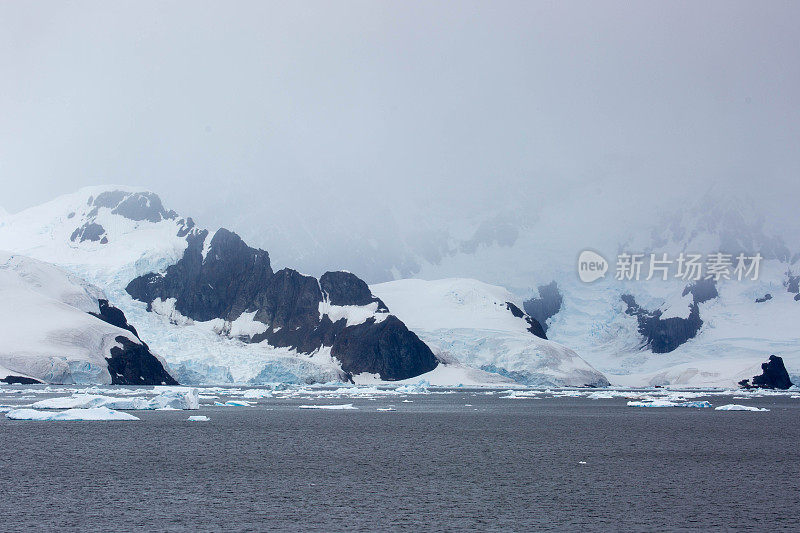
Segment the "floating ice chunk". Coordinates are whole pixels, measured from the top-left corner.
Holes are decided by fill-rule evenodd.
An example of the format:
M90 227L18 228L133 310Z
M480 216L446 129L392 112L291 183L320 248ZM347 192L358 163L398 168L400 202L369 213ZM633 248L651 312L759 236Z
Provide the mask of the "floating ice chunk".
M395 411L397 410L393 407L386 407L384 408L377 408L376 411L385 411L383 412L391 411Z
M92 407L94 408L76 409L68 409L64 411L57 412L32 409L18 409L10 411L6 414L7 418L17 420L52 421L98 421L102 420L119 421L139 420L139 418L131 414L113 410L106 407Z
M674 401L659 399L648 401L629 401L626 405L636 407L678 407L701 408L710 408L711 404L707 401L674 402Z
M299 408L302 409L317 409L340 410L352 410L359 409L351 403L347 404L323 405L300 405Z
M765 412L769 411L769 409L743 405L737 404L729 404L716 407L715 410L726 411L748 411Z
M203 422L208 421L211 419L207 416L203 415L197 415L193 416L189 416L186 421L197 422Z
M585 465L588 463L585 461L579 461L578 464Z
M195 388L173 388L163 392L149 401L150 409L171 408L185 410L195 410L199 409L199 391Z
M215 402L214 405L217 406L223 406L244 407L251 406L253 403L245 400L230 400L225 402Z

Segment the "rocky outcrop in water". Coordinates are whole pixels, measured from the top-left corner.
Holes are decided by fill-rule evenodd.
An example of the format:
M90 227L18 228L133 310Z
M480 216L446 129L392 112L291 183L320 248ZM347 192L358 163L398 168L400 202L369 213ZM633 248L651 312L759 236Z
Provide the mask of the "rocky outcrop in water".
M307 355L328 347L345 372L351 375L367 372L380 375L382 379L393 380L409 378L432 370L438 363L430 349L396 317L391 316L382 301L372 295L366 283L349 272L327 272L319 280L287 268L273 273L267 251L248 247L237 234L221 228L211 236L205 230L187 234L188 246L179 262L167 268L165 274L153 273L134 279L125 289L131 296L147 303L150 311L155 301L174 299L175 310L188 318L203 321L220 318L228 322L236 321L246 313L252 313L251 321L262 324L258 332L238 338L251 343L267 342L270 346L290 348Z
M782 358L771 354L768 361L761 364L762 374L752 378L752 385L749 380L740 380L739 385L744 388L756 388L777 389L784 390L789 389L792 385L789 375L786 369Z

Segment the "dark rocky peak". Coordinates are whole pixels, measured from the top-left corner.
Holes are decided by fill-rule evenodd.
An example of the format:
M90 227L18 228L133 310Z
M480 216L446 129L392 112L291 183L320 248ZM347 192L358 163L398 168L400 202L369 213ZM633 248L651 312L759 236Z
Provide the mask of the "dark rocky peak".
M248 247L237 234L222 228L214 234L206 249L205 242L209 237L206 230L187 234L188 245L181 260L168 268L164 274L153 273L137 278L130 282L126 290L133 297L149 304L157 298L165 299L176 298L176 309L183 315L196 320L203 321L219 318L234 320L244 311L257 309L257 298L264 290L273 274L267 251Z
M546 340L547 339L545 331L541 324L537 320L523 312L521 309L511 302L506 302L507 309L511 312L514 317L523 319L528 323L529 327L527 328L529 332L538 337Z
M545 333L547 330L547 320L558 313L561 309L563 302L563 298L556 282L554 281L546 285L538 285L539 296L525 301L523 305L525 312L537 321L541 326Z
M327 272L320 277L320 288L327 297L329 304L342 306L349 305L362 306L374 303L378 303L378 311L388 312L386 305L378 298L373 296L367 284L362 280L350 272L341 271Z
M766 293L763 297L757 298L755 299L755 303L763 303L768 301L772 299L773 298L771 294L770 293Z
M761 364L762 374L752 378L752 384L746 379L739 382L739 385L744 388L755 388L778 389L785 390L790 388L792 384L782 358L771 354L768 361Z
M237 234L221 228L211 238L207 231L191 230L186 235L188 245L182 258L163 273L151 273L132 280L125 290L134 298L146 302L150 311L155 299L176 299L175 310L199 322L219 318L232 322L246 312L253 312L253 319L267 326L261 333L239 338L245 342L259 343L266 340L270 346L290 348L307 355L329 346L332 355L338 359L344 372L351 375L363 372L377 373L384 379L405 379L433 369L438 363L431 350L396 317L386 315L386 306L372 295L366 283L352 274L345 272L327 272L321 281L288 268L272 273L268 252L247 246ZM364 305L377 302L380 315L368 317L362 323L350 324L344 316L333 322L329 316L319 313L324 291L332 305Z
M165 219L175 219L178 215L173 211L166 211L160 199L156 194L149 192L129 192L117 190L102 192L94 198L90 197L89 205L94 207L89 214L90 218L96 215L99 208L108 208L113 213L135 221L159 222Z

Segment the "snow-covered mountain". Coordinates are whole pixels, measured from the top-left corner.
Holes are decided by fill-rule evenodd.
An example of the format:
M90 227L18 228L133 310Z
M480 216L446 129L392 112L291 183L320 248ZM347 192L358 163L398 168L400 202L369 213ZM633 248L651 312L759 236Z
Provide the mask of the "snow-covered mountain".
M40 382L62 384L114 384L147 385L176 384L159 359L153 355L121 311L110 305L100 289L53 265L22 256L0 251L0 380L10 382Z
M328 272L318 280L287 268L273 272L267 252L248 247L236 234L223 229L212 233L164 208L157 195L123 187L93 187L4 218L0 222L0 246L55 263L103 288L134 323L157 352L164 354L179 382L310 382L346 380L357 374L377 375L388 380L407 379L432 370L439 364L429 348L375 297L364 282L347 272Z
M624 187L583 181L581 187L549 189L544 179L542 193L530 194L530 187L513 188L511 193L487 194L479 204L466 209L444 198L423 198L411 205L393 197L377 207L386 222L376 229L365 223L347 232L344 220L328 225L304 225L302 231L293 231L279 219L243 209L238 225L253 242L275 242L275 256L315 273L321 256L335 260L337 265L363 274L370 283L407 278L427 279L471 278L507 288L526 303L525 310L546 326L548 338L571 348L615 383L622 385L672 384L729 386L753 374L771 353L782 356L791 375L800 378L800 334L793 325L800 319L796 281L800 268L800 220L785 219L782 210L771 210L767 201L737 197L735 192L712 187L707 191L664 186L658 195L643 195L632 183ZM619 253L667 253L674 261L680 252L707 254L716 252L760 254L764 257L758 281L721 280L714 287L716 295L692 307L695 297L687 288L691 281L614 281L614 263ZM577 257L587 248L601 253L611 264L605 279L587 285L577 278ZM334 241L332 232L343 235Z
M363 240L350 248L349 264L336 259L336 266L369 264L370 278L412 277L430 280L471 278L507 288L521 308L542 325L549 340L568 347L615 385L653 385L728 386L755 375L771 353L782 357L795 382L800 375L800 335L794 325L800 320L798 242L786 242L745 203L704 196L667 213L617 213L597 206L613 205L613 191L594 189L566 198L520 199L536 207L515 210L508 206L467 220L445 211L439 221L418 217L415 232L398 226L387 211L387 223L378 228L378 241ZM322 280L287 269L273 271L268 254L246 245L230 231L209 232L164 207L156 195L124 187L87 188L23 212L0 217L0 247L56 263L104 289L113 303L122 309L156 351L167 357L178 380L185 382L329 381L378 369L345 363L334 352L329 323L364 329L366 321L386 329L389 315L413 323L414 315L403 316L403 301L394 304L373 289L382 302L373 301L369 289L351 287L344 273L330 273L346 288L344 301L332 296L336 289L322 286ZM681 252L760 252L765 258L757 281L722 280L697 287L683 280L615 281L614 264L617 253L668 253L673 258ZM579 281L575 262L582 249L598 250L612 265L605 278L589 284ZM263 262L261 278L271 280L262 292L243 280L221 286L220 281L246 263L242 258ZM412 327L435 351L444 349L428 336L431 326L416 322ZM393 377L421 372L433 359L417 350L410 360L427 361ZM361 352L368 336L341 340L349 353ZM381 242L395 240L400 244L392 253L380 253ZM491 369L491 361L482 355L469 364ZM324 246L313 253L315 265L323 262ZM295 258L300 265L308 265L308 249ZM291 312L278 301L292 301Z
M785 241L786 229L770 225L746 202L719 195L703 196L664 214L652 213L647 224L631 223L648 217L596 210L595 204L610 205L600 190L544 206L532 217L507 217L488 220L474 230L473 239L480 241L476 246L450 244L435 258L417 254L415 276L430 280L467 276L503 286L525 300L524 309L546 327L548 338L571 348L615 384L644 386L650 385L729 386L758 373L761 364L772 354L782 356L795 383L800 373L800 313L798 243ZM647 270L639 281L615 280L615 261L620 252L667 255L674 261L681 252L707 254L719 252L763 255L758 280L721 279L710 285L676 279L644 281ZM584 248L598 251L609 261L610 269L603 280L583 284L577 276L577 257ZM497 239L477 239L482 235L497 235Z
M433 281L408 279L371 285L371 290L431 347L440 360L459 363L507 376L520 383L533 386L604 386L609 384L606 378L569 348L545 339L541 327L520 309L521 302L506 289L470 279L448 279Z

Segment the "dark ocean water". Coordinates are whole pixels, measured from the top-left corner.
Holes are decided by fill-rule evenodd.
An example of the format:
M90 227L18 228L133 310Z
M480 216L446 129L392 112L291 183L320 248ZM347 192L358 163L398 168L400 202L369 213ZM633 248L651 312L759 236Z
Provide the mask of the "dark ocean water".
M264 399L255 407L206 407L194 412L136 412L140 422L45 422L11 421L0 415L0 530L8 531L351 531L558 530L563 531L800 530L800 400L769 396L743 402L715 396L713 404L742 403L770 408L771 412L724 412L707 409L627 407L625 400L590 400L583 398L510 400L460 390L455 394L411 395L412 403L400 403L401 399L353 400L359 411L300 410L302 403L346 403L339 400ZM189 414L208 414L210 423L186 423ZM397 412L375 411L392 403Z

